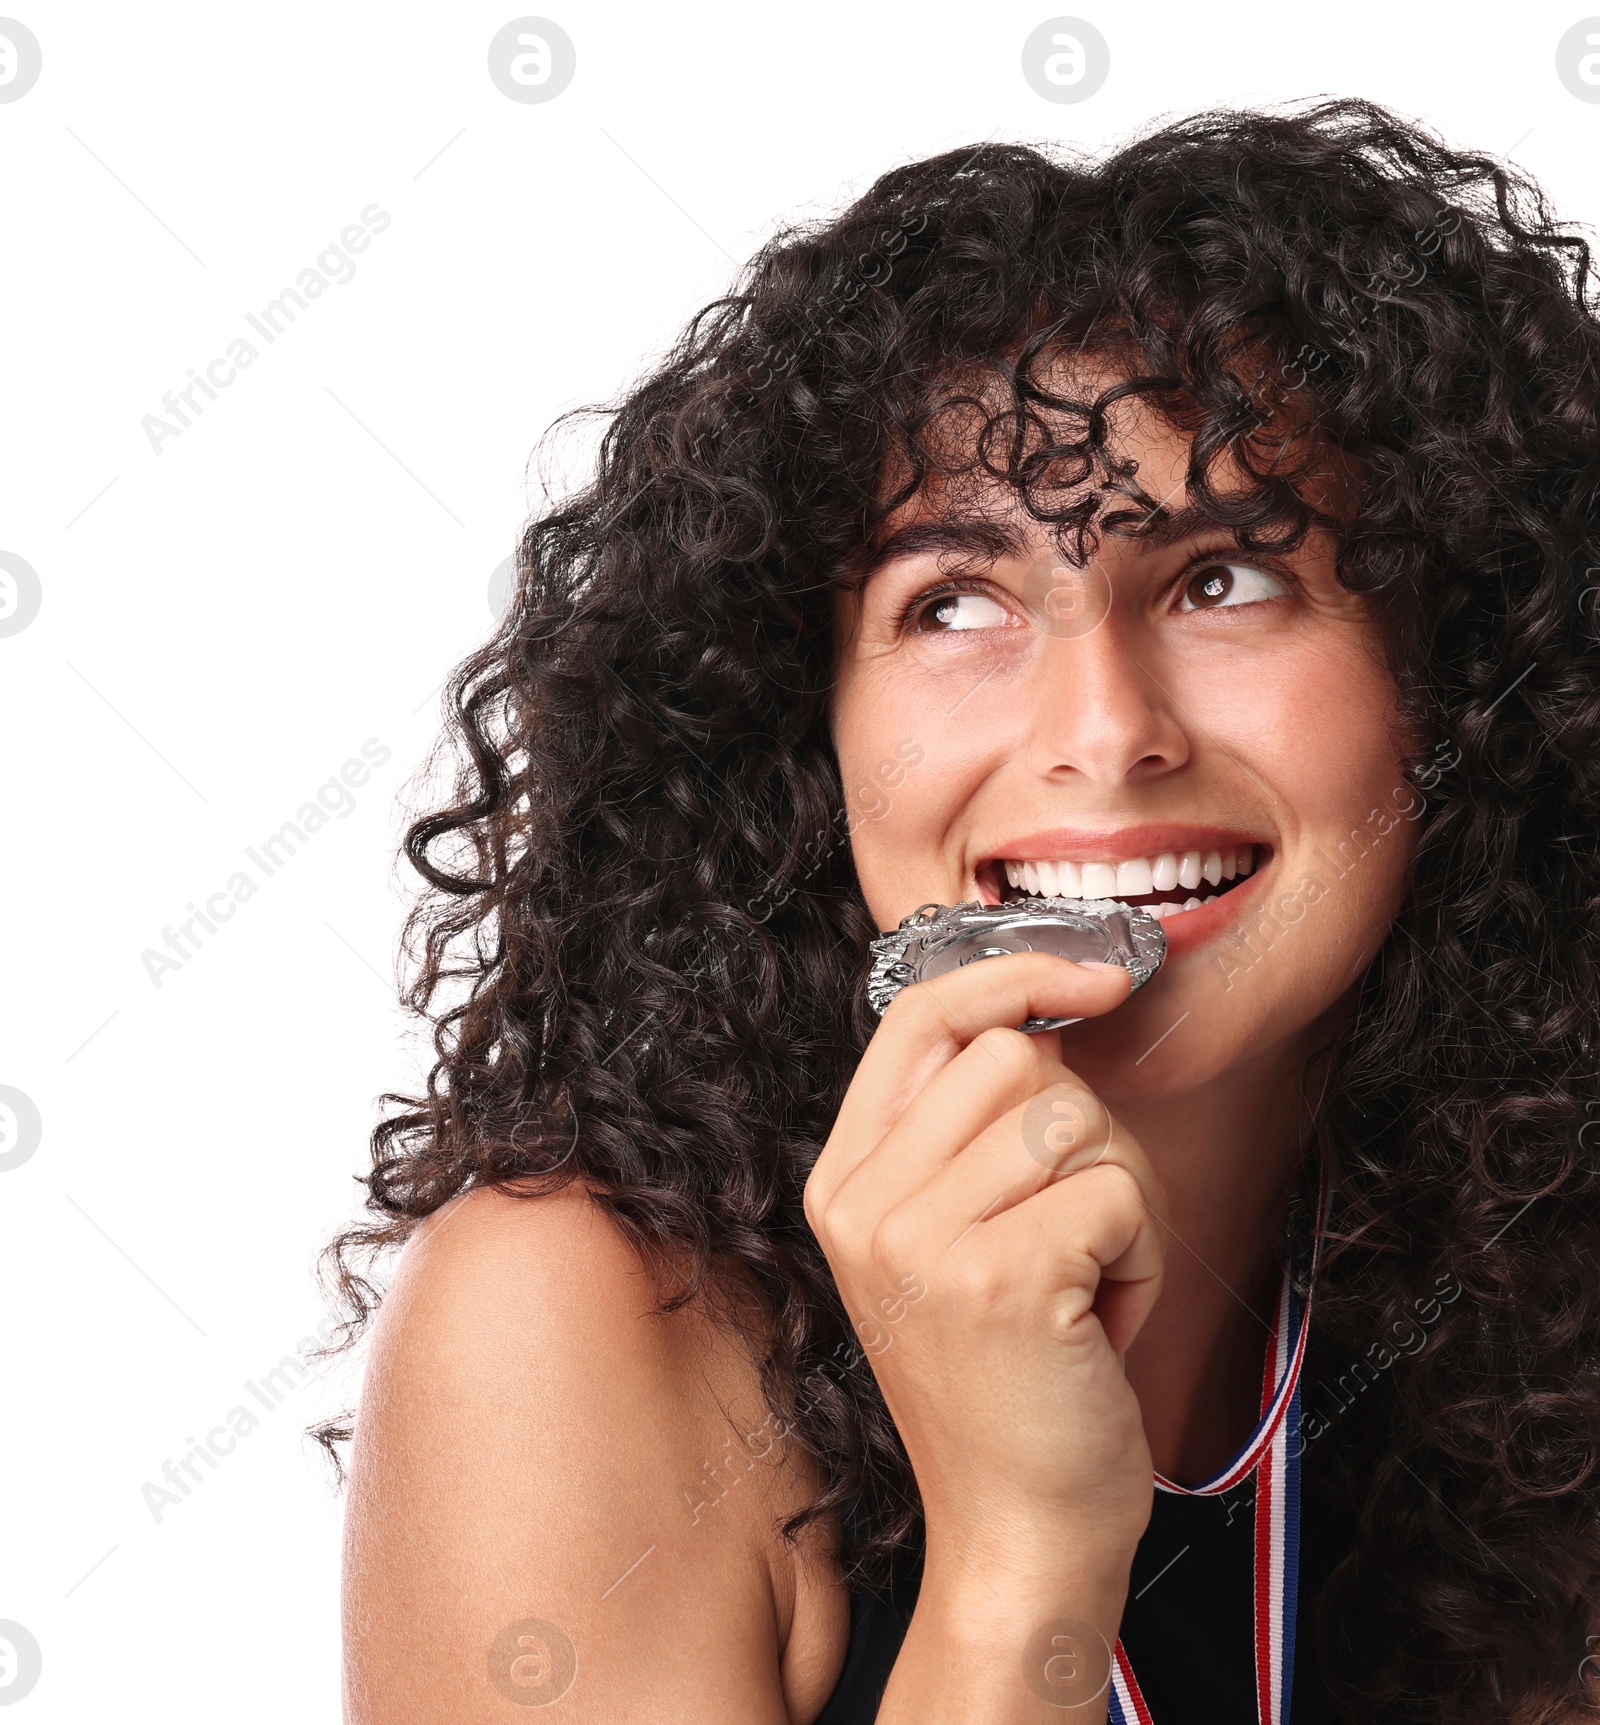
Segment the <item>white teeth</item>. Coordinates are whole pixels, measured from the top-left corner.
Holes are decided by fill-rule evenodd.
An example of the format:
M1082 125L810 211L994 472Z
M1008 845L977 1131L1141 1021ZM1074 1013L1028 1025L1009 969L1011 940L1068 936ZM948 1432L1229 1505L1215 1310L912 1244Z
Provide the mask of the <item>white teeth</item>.
M1192 896L1183 902L1167 902L1141 907L1150 915L1159 921L1171 916L1200 907L1206 902L1197 896Z
M1173 898L1145 907L1157 919L1196 907L1205 901L1192 893L1203 881L1214 887L1254 872L1255 846L1243 845L1202 851L1198 849L1123 859L1113 862L1078 862L1060 859L1003 862L1004 878L1010 886L1033 896L1095 899L1144 897L1152 893L1173 894ZM1190 895L1185 902L1173 889L1187 889Z
M1148 859L1136 858L1118 862L1116 869L1116 895L1123 898L1144 895L1153 890L1152 869Z

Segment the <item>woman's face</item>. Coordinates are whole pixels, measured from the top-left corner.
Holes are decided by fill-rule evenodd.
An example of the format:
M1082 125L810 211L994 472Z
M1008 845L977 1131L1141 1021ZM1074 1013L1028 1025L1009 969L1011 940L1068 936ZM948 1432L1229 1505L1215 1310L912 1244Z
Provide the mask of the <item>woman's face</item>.
M1348 990L1378 949L1403 893L1423 799L1402 777L1394 690L1371 603L1338 585L1331 542L1315 537L1287 557L1244 556L1227 533L1204 526L1166 543L1105 534L1088 569L1071 567L1002 487L944 504L921 493L889 523L879 559L858 593L841 593L834 729L860 883L879 928L890 929L919 905L1048 893L1146 903L1163 920L1169 955L1155 978L1113 1013L1062 1032L1063 1058L1107 1097L1176 1094L1292 1044ZM1149 494L1183 500L1186 440L1154 420L1125 428L1119 440Z

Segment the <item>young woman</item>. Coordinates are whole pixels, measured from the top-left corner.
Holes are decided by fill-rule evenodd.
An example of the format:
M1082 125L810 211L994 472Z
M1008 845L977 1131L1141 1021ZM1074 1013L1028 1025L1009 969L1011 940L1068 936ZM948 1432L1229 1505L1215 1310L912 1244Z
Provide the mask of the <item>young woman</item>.
M1030 1720L1555 1722L1600 1704L1600 1187L1590 1140L1598 1089L1600 351L1585 246L1557 228L1534 187L1362 103L1207 116L1162 129L1094 166L993 144L896 169L835 221L780 236L615 411L589 488L527 528L511 614L451 684L463 760L454 799L411 829L407 853L429 885L413 1004L436 1020L438 1058L424 1098L389 1098L369 1184L377 1220L335 1250L358 1328L377 1305L361 1253L407 1243L377 1324L355 1436L347 1563L348 1716L359 1724L510 1719L517 1704L575 1721L925 1725ZM1125 898L1161 918L1168 955L1152 981L1039 953L999 957L903 990L879 1022L864 999L870 940L922 906L1044 895Z

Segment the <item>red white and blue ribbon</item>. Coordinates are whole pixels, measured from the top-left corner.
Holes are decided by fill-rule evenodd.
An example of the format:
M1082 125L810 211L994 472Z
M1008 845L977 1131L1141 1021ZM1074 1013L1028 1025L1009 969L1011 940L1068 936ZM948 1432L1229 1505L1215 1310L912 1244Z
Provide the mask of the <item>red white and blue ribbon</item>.
M1260 1417L1245 1445L1227 1466L1200 1485L1185 1487L1155 1473L1156 1489L1179 1495L1203 1496L1224 1493L1256 1472L1254 1547L1254 1635L1258 1725L1288 1725L1294 1666L1294 1623L1298 1581L1300 1456L1302 1451L1299 1383L1309 1328L1310 1298L1302 1309L1286 1267L1265 1354ZM1108 1725L1155 1725L1119 1637L1112 1662ZM1331 1196L1326 1176L1319 1195L1310 1276L1313 1285Z

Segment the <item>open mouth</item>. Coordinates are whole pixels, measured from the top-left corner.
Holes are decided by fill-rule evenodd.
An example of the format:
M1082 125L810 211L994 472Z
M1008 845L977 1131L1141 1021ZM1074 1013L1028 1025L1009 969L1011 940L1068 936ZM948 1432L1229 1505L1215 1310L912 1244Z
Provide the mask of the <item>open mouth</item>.
M1058 897L1089 900L1108 899L1143 909L1159 920L1198 908L1230 892L1265 863L1271 851L1264 843L1242 843L1203 850L1168 851L1147 856L1105 861L989 859L977 867L977 883L987 902L1005 902L1033 897Z

